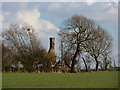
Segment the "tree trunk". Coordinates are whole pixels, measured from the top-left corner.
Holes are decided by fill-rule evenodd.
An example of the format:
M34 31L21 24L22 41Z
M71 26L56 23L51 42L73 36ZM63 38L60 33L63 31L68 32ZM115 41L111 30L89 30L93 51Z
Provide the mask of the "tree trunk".
M75 72L74 68L75 64L75 62L79 49L79 44L77 44L77 48L72 60L72 64L70 70L71 73L74 73Z
M105 57L105 63L104 61L105 66L105 70L107 70L107 57Z
M98 71L98 64L99 64L97 60L96 61L96 71Z
M105 70L107 70L107 64L105 64Z
M70 71L72 73L74 73L75 72L74 67L74 65L72 65Z
M86 71L87 73L88 71L88 69L85 59L82 57L83 60L85 65Z
M74 67L75 63L76 53L73 58L72 63L70 70L71 73L74 73L75 72Z

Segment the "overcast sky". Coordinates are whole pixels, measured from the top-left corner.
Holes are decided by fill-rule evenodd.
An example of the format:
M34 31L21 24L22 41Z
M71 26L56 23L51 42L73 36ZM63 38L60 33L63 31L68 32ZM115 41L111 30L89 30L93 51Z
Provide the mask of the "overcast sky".
M8 28L10 24L15 24L26 23L33 26L35 28L37 36L41 39L42 44L48 51L49 47L49 37L53 36L56 37L56 43L55 41L56 47L56 53L59 54L59 45L58 40L57 33L62 22L66 19L72 16L77 14L78 15L86 16L88 18L92 19L99 25L106 29L108 32L113 38L113 50L112 55L116 57L118 54L118 3L114 2L91 2L93 3L85 2L15 2L3 2L2 5L2 15L0 11L0 20L2 20L2 25L3 31L7 28Z

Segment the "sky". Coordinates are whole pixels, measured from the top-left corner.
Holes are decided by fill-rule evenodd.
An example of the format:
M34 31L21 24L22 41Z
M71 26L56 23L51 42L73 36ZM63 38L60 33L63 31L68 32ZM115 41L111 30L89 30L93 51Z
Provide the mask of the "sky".
M2 13L0 10L0 19L2 22L2 26L0 22L0 27L2 27L2 31L4 31L8 28L10 24L17 24L26 23L34 27L37 37L40 39L42 44L44 48L49 49L49 39L50 37L54 37L56 38L55 43L55 50L58 56L60 54L59 45L60 47L59 39L57 35L57 34L60 29L61 24L67 19L74 15L80 15L85 16L88 18L93 19L96 23L96 24L101 26L113 37L113 41L112 56L114 56L117 65L118 53L118 3L116 2L76 2L72 2L74 0L72 0L69 2L8 2L5 0L6 2L4 2L0 3L0 6L2 6ZM93 1L91 0L86 0L89 1ZM27 0L22 0L25 1Z

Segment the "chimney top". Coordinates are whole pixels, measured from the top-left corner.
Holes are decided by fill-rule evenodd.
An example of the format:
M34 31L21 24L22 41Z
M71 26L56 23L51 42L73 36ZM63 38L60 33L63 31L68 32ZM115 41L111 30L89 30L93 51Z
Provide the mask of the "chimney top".
M55 37L50 37L50 39L55 39Z

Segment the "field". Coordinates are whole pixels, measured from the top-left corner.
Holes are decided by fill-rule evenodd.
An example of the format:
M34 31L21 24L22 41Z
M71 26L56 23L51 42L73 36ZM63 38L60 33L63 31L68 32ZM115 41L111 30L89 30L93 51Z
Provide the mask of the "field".
M3 88L118 88L118 72L116 71L112 72L99 72L83 73L64 73L66 74L62 73L3 73L3 80L2 85L3 83Z

